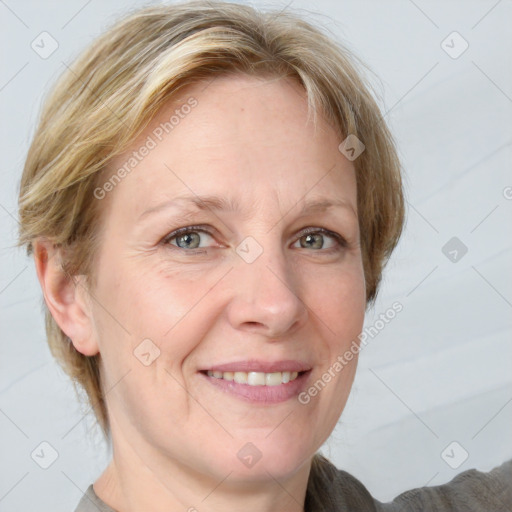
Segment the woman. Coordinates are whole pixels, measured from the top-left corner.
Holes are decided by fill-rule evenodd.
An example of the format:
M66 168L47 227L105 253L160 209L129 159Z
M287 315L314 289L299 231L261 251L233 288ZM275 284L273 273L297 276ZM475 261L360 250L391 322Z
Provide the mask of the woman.
M76 510L124 511L215 510L283 511L386 510L505 510L511 502L504 486L512 474L510 463L488 474L468 471L446 486L410 491L386 506L373 499L362 484L315 453L331 434L344 408L356 370L358 346L365 310L375 300L384 266L400 237L405 217L399 164L393 141L366 84L357 71L348 52L303 21L287 13L260 14L249 7L225 3L193 2L145 9L128 16L100 37L61 79L47 103L27 158L20 190L20 241L33 256L46 303L46 327L51 350L73 380L85 391L114 454L111 463L87 491Z

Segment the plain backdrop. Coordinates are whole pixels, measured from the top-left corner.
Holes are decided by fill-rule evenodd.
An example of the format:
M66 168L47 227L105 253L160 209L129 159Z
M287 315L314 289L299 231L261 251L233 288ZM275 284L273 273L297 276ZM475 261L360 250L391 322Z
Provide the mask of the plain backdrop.
M372 338L362 352L352 393L337 428L322 449L337 465L359 478L376 498L387 501L408 488L445 483L469 467L488 471L512 456L512 346L512 273L511 269L512 173L512 30L512 2L508 0L451 1L401 0L375 1L297 0L290 2L249 2L255 6L292 7L324 27L369 65L383 113L396 137L405 172L408 218L405 234L386 270L379 299L365 321L369 327L397 300L404 309ZM97 478L110 456L85 408L79 405L69 381L51 357L45 341L40 291L32 261L15 247L17 231L16 206L20 175L42 100L58 74L119 14L148 3L116 0L24 1L0 0L1 73L0 78L1 137L0 246L1 367L0 376L0 510L12 512L37 509L42 512L73 511L85 488ZM47 31L59 47L44 59L30 45ZM58 458L45 470L34 454L42 451Z

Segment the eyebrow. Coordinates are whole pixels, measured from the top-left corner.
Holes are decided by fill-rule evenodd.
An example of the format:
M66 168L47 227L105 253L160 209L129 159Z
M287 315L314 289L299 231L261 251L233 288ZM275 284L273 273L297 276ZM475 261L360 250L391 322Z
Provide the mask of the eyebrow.
M217 211L236 212L240 211L240 204L236 198L226 198L212 195L204 196L195 196L180 196L173 199L165 201L147 209L141 213L139 220L155 213L159 212L172 206L177 206L181 203L185 203L188 207L202 211L208 210ZM314 200L306 201L300 211L300 215L311 213L323 212L333 208L344 208L350 211L357 217L357 213L350 202L340 199L320 199Z

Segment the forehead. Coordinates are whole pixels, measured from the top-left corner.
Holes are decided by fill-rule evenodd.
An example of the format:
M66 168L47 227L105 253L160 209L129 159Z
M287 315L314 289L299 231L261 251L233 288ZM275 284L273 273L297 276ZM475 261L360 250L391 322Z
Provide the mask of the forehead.
M114 192L116 202L131 197L130 211L137 216L151 203L178 195L209 195L238 197L243 205L244 199L253 206L267 201L281 203L283 207L296 202L307 195L348 198L356 209L355 199L356 191L354 166L337 151L341 141L338 133L319 114L316 131L308 117L306 92L296 83L288 79L265 79L242 76L226 76L188 87L162 107L143 132L125 153L114 160L111 166L111 172L124 168L128 171Z

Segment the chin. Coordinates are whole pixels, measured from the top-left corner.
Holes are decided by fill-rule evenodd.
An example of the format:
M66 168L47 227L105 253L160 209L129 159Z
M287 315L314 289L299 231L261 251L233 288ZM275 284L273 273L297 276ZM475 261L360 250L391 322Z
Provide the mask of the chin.
M274 440L267 438L268 432L253 441L234 441L232 449L225 449L232 452L232 456L216 458L216 467L224 476L230 471L229 481L246 482L268 481L269 478L284 479L293 475L302 465L307 464L315 451L304 451L304 441L298 440L294 443L284 443L279 437ZM219 460L223 460L222 464L218 464Z

